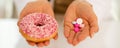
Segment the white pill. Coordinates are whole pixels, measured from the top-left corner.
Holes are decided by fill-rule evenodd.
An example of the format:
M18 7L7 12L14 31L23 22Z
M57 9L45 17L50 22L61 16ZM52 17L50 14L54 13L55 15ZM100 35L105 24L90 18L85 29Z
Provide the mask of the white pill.
M79 24L82 24L83 20L80 18L79 18L75 21Z
M78 22L74 21L73 20L72 24L76 24Z

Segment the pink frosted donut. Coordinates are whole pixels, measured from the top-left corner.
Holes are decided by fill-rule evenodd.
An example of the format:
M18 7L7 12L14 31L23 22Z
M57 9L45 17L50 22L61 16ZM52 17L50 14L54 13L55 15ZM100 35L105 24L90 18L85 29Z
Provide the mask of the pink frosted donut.
M41 13L31 13L33 14L29 14L21 19L19 23L19 28L26 34L31 37L38 38L40 39L41 37L41 39L44 38L48 37L55 32L56 32L58 24L57 23L55 19L47 14Z

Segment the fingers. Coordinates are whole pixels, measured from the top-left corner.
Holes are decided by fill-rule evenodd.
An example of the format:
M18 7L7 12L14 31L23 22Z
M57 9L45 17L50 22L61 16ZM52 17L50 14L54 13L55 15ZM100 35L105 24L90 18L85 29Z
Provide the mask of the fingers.
M40 43L39 44L38 42L37 47L43 47L44 45L44 43L42 42Z
M78 41L79 43L85 39L89 36L89 26L85 26L85 27L80 33L78 36Z
M94 33L98 32L98 26L92 26L90 29L90 37L92 38L94 34Z
M71 31L69 37L66 39L68 39L68 43L72 44L73 38L74 40L75 32L73 31Z
M76 10L75 5L71 5L73 4L69 5L69 6L66 11L64 18L64 34L67 39L69 37L68 41L69 40L71 40L70 37L71 39L70 35L71 37L71 31L69 30L72 30L74 28L72 22L73 21L78 17L76 17L76 13L75 8ZM72 33L74 33L73 30ZM70 41L70 42L71 42L72 41Z
M57 40L58 36L58 32L55 37L53 39Z
M37 43L30 41L27 40L28 44L32 46L37 45L39 47L48 46L50 42L49 40L47 41Z
M88 15L87 14L88 18L87 16L88 20L88 22L90 27L89 31L90 29L90 35L89 33L90 37L92 37L94 33L98 32L99 27L98 26L98 21L97 17L92 8L91 6L91 10L90 8L88 12L87 11Z
M65 26L64 29L64 34L67 39L70 33L70 28L67 26Z
M47 46L51 43L50 42L49 40L45 42L44 45Z
M90 26L90 37L92 38L94 34L94 33L98 32L99 29L98 24L97 17L93 19L89 22Z
M39 47L48 46L50 41L48 40L49 41L41 42L37 43L36 45Z
M84 36L82 40L81 41L85 39L89 34L89 26L87 22L85 21L87 20L83 20L83 22L85 25L85 27L81 28L81 30L77 33L76 33L74 38L73 43L74 46L78 44L80 41L79 39L81 39L83 34L83 36ZM86 37L85 38L85 36L86 36Z
M64 34L67 39L70 33L70 30L74 28L72 24L72 22L68 21L64 21Z
M36 45L35 44L34 42L30 41L27 40L28 44L32 46Z
M77 33L76 33L72 43L74 46L79 43L78 41L78 37L80 34L80 32L79 32Z

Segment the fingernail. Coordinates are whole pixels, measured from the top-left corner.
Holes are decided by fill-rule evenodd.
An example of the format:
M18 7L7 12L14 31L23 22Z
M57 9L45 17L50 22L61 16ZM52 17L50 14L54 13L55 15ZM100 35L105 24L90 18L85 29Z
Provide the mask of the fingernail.
M68 43L71 44L72 42L72 41L68 39Z
M90 38L93 38L94 34L94 32L92 33L90 33Z
M77 40L74 40L72 44L74 47L77 43Z

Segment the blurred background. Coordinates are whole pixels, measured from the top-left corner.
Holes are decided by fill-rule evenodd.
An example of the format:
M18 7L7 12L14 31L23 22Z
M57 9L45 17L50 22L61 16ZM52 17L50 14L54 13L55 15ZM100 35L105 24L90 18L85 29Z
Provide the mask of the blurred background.
M64 36L63 33L63 20L64 14L68 6L73 0L49 0L49 1L51 4L54 10L56 19L58 21L59 25L59 36L58 40L54 41L55 40L51 40L51 42L49 46L43 48L120 48L120 29L119 31L120 25L120 0L86 0L89 2L93 5L93 8L98 18L99 24L100 29L98 33L96 33L94 37L91 40L89 37L82 42L76 46L73 46L67 43L67 41ZM9 48L7 47L12 48L38 48L35 46L33 47L27 44L27 43L21 35L20 35L17 25L18 18L21 11L25 5L29 2L33 1L35 0L0 0L0 48Z

